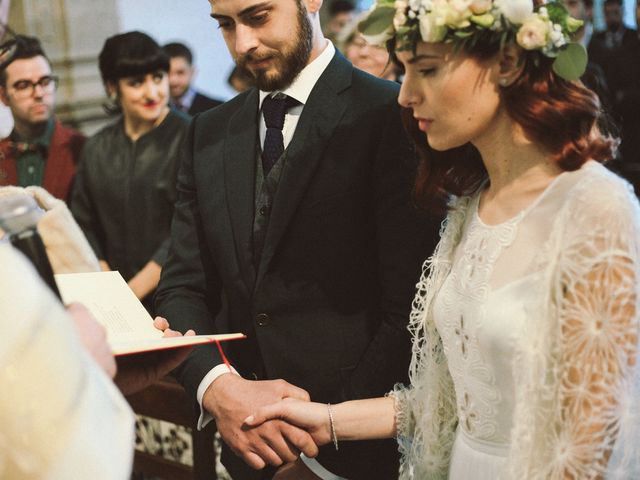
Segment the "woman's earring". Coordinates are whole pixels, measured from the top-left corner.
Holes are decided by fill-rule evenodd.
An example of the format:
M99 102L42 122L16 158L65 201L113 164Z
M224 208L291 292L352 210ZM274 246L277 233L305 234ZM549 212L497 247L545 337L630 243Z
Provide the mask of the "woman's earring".
M500 78L499 81L499 85L503 87L509 86L508 85L508 80L505 78Z

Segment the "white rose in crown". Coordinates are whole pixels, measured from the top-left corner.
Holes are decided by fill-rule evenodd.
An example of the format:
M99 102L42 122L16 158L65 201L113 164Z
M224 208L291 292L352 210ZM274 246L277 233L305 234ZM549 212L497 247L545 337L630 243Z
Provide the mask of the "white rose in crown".
M492 0L472 0L469 7L474 15L481 15L487 12L491 9L493 2Z
M406 23L407 19L407 17L405 13L405 10L401 9L397 9L393 21L394 28L397 30L401 28Z
M533 14L534 9L533 0L501 0L496 2L505 18L510 22L517 25L522 24Z
M432 17L429 23L433 23L439 27L448 27L455 29L464 28L470 24L468 18L472 15L468 7L468 1L462 0L433 0L431 11L425 15Z
M462 13L468 10L473 2L473 0L449 0L449 4L453 10L457 12Z
M518 31L516 39L518 44L523 48L527 50L533 50L541 48L547 45L550 32L550 23L536 16L532 16L525 21Z
M472 0L450 0L448 3L448 8L446 12L445 19L446 25L454 29L459 29L464 28L470 25L469 18L472 14L470 7Z
M406 9L409 5L407 1L408 0L395 0L394 6L396 10L406 10Z
M431 43L441 42L445 37L447 30L446 26L442 23L438 23L438 18L432 14L426 14L419 17L419 26L421 37L424 42L433 42Z
M430 12L424 15L431 17L431 22L440 26L444 26L449 12L449 6L447 0L434 0L431 7Z

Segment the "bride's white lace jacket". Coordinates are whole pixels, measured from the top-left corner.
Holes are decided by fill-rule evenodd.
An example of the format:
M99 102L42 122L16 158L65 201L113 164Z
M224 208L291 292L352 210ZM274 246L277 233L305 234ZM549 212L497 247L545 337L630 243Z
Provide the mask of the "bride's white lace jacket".
M640 379L637 359L639 332L640 261L640 209L636 198L627 184L598 164L589 161L587 172L561 199L546 242L537 254L537 267L542 274L539 289L542 308L518 339L513 369L516 401L506 475L508 479L545 479L640 478ZM459 244L471 198L457 198L444 225L440 244L433 257L426 261L411 314L410 327L414 338L410 388L397 387L392 394L396 400L398 439L402 455L401 478L421 480L446 478L457 422L456 397L432 311L434 297L450 271L454 249Z

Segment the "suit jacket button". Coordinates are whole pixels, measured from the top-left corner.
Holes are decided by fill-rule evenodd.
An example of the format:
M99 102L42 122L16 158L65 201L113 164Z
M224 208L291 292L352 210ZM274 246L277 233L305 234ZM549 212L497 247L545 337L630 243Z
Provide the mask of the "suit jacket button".
M270 322L270 319L268 315L263 313L261 313L256 316L256 323L260 326L268 326Z
M261 216L265 216L267 215L269 211L269 207L267 206L263 206L259 209L259 213Z

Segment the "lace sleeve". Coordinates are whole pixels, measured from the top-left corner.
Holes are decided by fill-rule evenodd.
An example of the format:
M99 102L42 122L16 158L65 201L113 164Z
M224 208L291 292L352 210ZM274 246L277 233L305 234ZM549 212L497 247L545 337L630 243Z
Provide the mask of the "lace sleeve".
M558 266L558 272L552 297L555 301L558 319L556 349L551 353L557 362L554 370L556 390L553 401L552 427L549 431L550 461L546 478L561 479L639 478L631 473L638 442L633 437L638 435L638 377L636 361L638 346L639 315L638 310L639 289L638 228L639 218L637 202L617 192L603 203L581 205L568 228Z
M397 385L390 394L395 399L397 438L401 457L399 475L400 480L427 480L447 478L449 461L457 420L453 382L449 373L441 341L431 315L431 305L435 294L450 270L452 252L459 242L470 199L464 197L451 199L449 213L441 228L441 239L432 257L424 262L422 274L417 286L408 328L413 336L412 358L409 370L411 386Z

